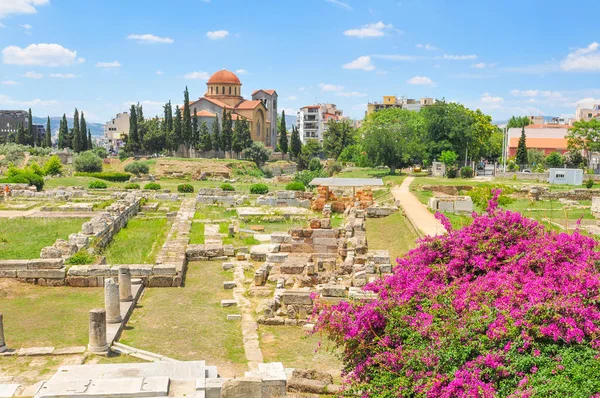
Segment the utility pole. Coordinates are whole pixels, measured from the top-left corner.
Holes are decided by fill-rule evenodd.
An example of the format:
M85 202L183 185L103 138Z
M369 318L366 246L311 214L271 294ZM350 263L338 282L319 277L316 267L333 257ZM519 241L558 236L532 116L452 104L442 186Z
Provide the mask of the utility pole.
M505 127L504 130L504 135L503 144L504 142L503 148L503 172L506 172L507 155L508 151L508 127Z

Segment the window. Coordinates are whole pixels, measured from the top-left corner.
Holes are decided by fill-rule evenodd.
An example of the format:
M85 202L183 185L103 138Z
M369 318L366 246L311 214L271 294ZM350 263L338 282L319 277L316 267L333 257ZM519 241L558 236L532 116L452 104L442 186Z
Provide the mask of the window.
M225 92L225 86L222 86L222 93L224 96Z
M563 179L565 178L565 174L563 173L558 173L555 175L556 179Z
M229 95L231 95L232 94L231 87L230 85L229 90Z
M213 93L213 88L211 85L210 90L211 96Z
M237 95L237 87L236 86L234 90L236 97Z

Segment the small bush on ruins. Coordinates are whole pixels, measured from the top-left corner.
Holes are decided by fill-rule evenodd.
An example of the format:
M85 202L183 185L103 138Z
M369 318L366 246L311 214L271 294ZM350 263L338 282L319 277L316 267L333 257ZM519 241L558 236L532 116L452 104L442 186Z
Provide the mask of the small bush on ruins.
M269 191L268 185L260 183L259 184L255 184L251 186L250 187L250 193L253 194L267 194Z
M99 158L106 159L108 156L108 151L103 147L97 147L92 150Z
M95 154L91 151L86 151L74 157L73 163L74 167L77 172L88 172L86 173L101 172L102 170L102 159Z
M144 174L148 174L149 172L149 168L147 164L140 162L133 162L125 166L124 170L129 173L134 174L138 176Z
M25 169L41 177L43 177L45 176L45 172L43 168L36 162L35 161L31 161Z
M161 185L157 183L153 182L149 183L148 182L145 186L144 184L144 189L151 190L159 190L161 189Z
M303 183L306 186L310 186L311 181L316 178L321 178L328 177L328 173L325 170L321 169L316 171L304 170L296 173L294 177L294 181Z
M75 176L79 176L92 177L108 181L115 182L123 182L128 181L131 177L131 175L127 173L111 172L97 172L95 173L75 173Z
M437 215L449 231L446 235L422 238L417 247L398 260L391 276L373 281L364 288L375 294L375 300L344 302L335 305L319 304L320 312L315 331L323 332L341 348L346 378L345 396L378 397L397 397L399 390L404 397L597 397L600 390L600 339L600 272L597 265L600 260L600 246L595 240L576 231L571 234L554 232L518 213L499 209L497 200L492 199L485 214L475 215L472 225L454 231L447 217Z
M224 191L231 191L231 192L235 191L235 189L231 184L225 183L220 186L220 188Z
M41 191L44 186L44 181L43 177L32 172L30 168L20 169L11 164L6 172L6 178L0 179L0 183L13 183L28 184L36 187L37 191Z
M585 185L588 189L591 189L593 187L594 183L594 182L593 178L588 178L590 179L586 180Z
M243 151L244 158L252 161L258 166L263 165L269 158L271 151L265 147L263 143L258 142L254 142L251 146Z
M461 178L473 178L473 174L474 174L473 168L469 166L465 166L460 169L460 174Z
M294 181L287 184L285 189L291 191L305 191L305 187L304 183L298 181Z
M315 157L316 158L312 158L309 163L308 168L311 171L317 171L323 169L323 167L320 159Z
M105 189L108 187L105 181L92 181L88 184L88 188L91 189Z
M62 175L63 170L63 166L61 162L59 157L56 155L54 155L50 157L50 158L44 165L44 170L46 175L53 176L57 176Z
M136 183L129 183L125 185L124 188L128 190L135 190L140 189L140 184Z
M66 264L69 265L82 265L91 264L95 261L95 257L84 250L83 250L76 253L72 256L66 260Z
M327 171L329 176L332 176L336 174L341 172L343 168L342 164L338 162L334 162L327 167Z
M194 191L194 187L190 184L179 184L177 187L178 192L183 193L193 193Z
M458 168L455 166L450 166L446 168L446 177L450 179L456 178L458 176L459 172Z

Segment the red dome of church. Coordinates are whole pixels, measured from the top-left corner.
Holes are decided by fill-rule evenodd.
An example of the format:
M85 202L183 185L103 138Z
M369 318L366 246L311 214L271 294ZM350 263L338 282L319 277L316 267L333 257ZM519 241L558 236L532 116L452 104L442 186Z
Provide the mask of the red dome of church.
M239 78L234 73L224 69L214 73L208 80L207 84L236 84L241 85Z

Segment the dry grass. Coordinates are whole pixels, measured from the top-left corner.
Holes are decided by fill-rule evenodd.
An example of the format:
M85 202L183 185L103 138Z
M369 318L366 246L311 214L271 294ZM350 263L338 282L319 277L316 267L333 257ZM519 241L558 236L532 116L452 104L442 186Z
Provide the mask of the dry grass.
M379 218L369 218L366 220L367 242L370 250L389 250L392 260L403 255L415 246L415 242L418 237L411 223L400 211L387 217Z

